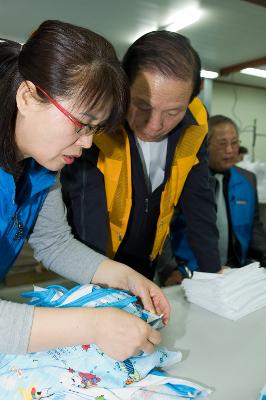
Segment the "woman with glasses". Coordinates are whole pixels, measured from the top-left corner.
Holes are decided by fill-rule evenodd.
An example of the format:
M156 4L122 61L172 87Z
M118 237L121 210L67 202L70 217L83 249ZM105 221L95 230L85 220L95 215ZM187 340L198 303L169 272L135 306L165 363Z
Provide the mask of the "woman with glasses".
M46 267L67 278L82 284L91 282L132 291L135 295L140 297L145 308L163 314L166 323L169 316L169 305L161 290L153 283L125 265L111 261L74 239L66 222L60 187L55 175L64 165L73 163L81 154L83 149L91 146L94 135L103 129L111 131L123 119L128 100L128 90L127 81L113 48L104 38L86 29L58 21L44 21L23 46L9 40L2 39L0 43L0 152L0 278L4 277L18 255L25 241L29 239L36 256ZM61 309L32 307L28 305L0 301L0 352L16 354L87 343L95 343L110 356L117 359L124 359L142 350L150 352L160 340L160 335L141 319L117 309L104 309L73 308Z

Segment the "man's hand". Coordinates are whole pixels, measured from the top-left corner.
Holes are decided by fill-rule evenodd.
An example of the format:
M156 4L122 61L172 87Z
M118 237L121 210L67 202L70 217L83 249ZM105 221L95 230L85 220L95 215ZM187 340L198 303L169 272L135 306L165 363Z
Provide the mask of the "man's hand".
M184 278L181 272L177 270L174 270L167 278L164 283L164 286L172 286L177 284L181 284Z
M221 269L216 273L222 274L228 272L231 268L228 266L222 266Z

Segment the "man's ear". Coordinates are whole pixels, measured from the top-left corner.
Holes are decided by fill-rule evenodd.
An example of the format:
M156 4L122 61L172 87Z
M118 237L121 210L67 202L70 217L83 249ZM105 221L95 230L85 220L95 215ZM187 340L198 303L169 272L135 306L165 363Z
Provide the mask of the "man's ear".
M20 113L23 115L30 110L31 111L39 103L37 100L36 86L30 81L23 81L18 88L16 97L17 107Z

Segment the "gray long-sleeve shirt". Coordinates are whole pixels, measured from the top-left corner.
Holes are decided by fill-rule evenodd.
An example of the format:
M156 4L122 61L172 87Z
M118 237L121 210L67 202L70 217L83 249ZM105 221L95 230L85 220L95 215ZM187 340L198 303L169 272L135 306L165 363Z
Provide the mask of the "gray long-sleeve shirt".
M34 251L34 255L36 259L42 262L44 266L62 276L81 284L85 284L90 282L98 266L106 257L96 252L74 239L66 219L66 213L61 194L61 186L57 183L50 191L38 216L33 232L30 237L29 242ZM7 301L0 300L0 352L16 354L26 353L30 336L33 317L34 307L24 304L18 304Z

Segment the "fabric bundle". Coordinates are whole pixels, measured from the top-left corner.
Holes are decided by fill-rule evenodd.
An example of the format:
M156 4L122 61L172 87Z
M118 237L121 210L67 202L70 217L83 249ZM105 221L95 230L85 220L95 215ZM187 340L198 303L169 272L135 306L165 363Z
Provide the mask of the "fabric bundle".
M259 263L255 262L244 267L235 269L228 269L222 274L215 274L195 272L192 279L185 279L182 283L187 299L191 302L229 319L236 320L265 306L266 306L266 273L265 269L260 267Z
M261 391L260 396L258 400L266 400L266 384L263 389Z
M151 393L149 398L155 399L163 393L165 399L169 398L198 398L207 396L209 391L188 381L182 381L154 371L155 367L166 368L180 361L182 356L180 352L172 352L159 346L152 354L142 353L121 362L113 359L104 353L94 344L83 344L85 345L60 348L23 355L0 354L0 399L24 400L41 399L58 400L91 399L95 400L136 399L147 398L147 392ZM100 287L95 285L87 285L77 286L70 290L58 285L54 285L45 289L36 287L33 292L24 293L23 296L31 298L30 304L47 307L116 307L138 316L154 327L159 328L163 326L162 318L143 309L137 302L137 298L126 291Z

